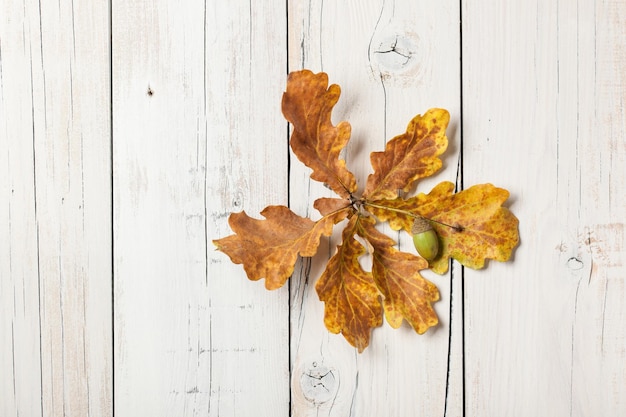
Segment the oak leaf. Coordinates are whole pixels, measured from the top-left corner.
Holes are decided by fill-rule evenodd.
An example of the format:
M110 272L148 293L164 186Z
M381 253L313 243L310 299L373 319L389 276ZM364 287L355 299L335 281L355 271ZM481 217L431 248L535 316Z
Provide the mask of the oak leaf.
M446 150L448 142L445 131L449 121L449 112L443 109L430 109L423 115L418 115L411 120L404 134L397 136L388 142L384 152L371 152L371 163L374 169L374 173L369 175L364 192L363 197L371 200L396 198L399 189L406 192L417 179L430 176L442 167L442 161L438 157Z
M338 211L317 221L313 221L307 218L300 217L284 206L268 206L261 213L267 220L252 219L245 212L233 213L229 218L229 225L236 234L217 240L212 241L219 250L227 254L234 264L243 264L244 268L249 279L253 280L266 279L265 284L267 289L276 289L282 286L293 272L298 255L308 257L312 256L316 253L321 236L329 236L332 232L333 225L346 217L348 211Z
M373 280L372 273L364 270L359 262L359 258L365 253L365 249L355 238L359 224L360 217L354 214L342 234L343 243L337 247L337 251L330 259L325 270L320 277L316 284L316 290L321 301L325 302L324 322L328 330L334 333L342 333L348 342L361 352L369 345L371 329L380 325L382 321L380 294Z
M331 113L332 109L339 99L340 87L335 84L328 87L328 76L324 73L315 74L307 70L289 73L286 92L282 96L282 111L285 117L293 126L293 132L290 141L291 148L300 161L313 170L311 178L326 184L341 197L347 198L356 191L357 186L355 177L346 167L345 161L339 158L340 153L347 144L351 133L350 123L342 122L335 126L331 123Z
M371 328L381 325L382 317L380 295L383 297L384 316L393 328L399 328L404 318L420 334L438 323L438 318L431 304L439 299L439 292L435 285L422 277L418 271L428 268L428 262L420 257L394 249L395 241L375 229L375 219L354 214L342 234L342 244L337 247L337 251L330 259L325 270L316 284L316 290L321 301L325 302L324 322L328 330L334 333L342 333L346 340L361 352L369 344ZM359 258L365 253L365 247L354 238L356 234L368 242L372 249L372 272L365 271L359 262Z
M351 206L351 202L343 199L323 197L317 199L314 203L314 208L318 210L322 215L327 215L337 211L345 209Z
M476 269L483 268L486 258L501 261L508 260L519 241L518 220L503 204L509 197L509 191L489 184L476 185L454 194L454 184L450 182L441 182L428 194L420 194L412 198L372 202L368 209L382 221L387 221L394 230L403 229L410 233L415 217L419 216L430 220L439 237L440 243L440 255L431 263L431 268L438 273L445 273L448 268L448 260L451 256L465 266Z
M431 304L439 299L439 293L437 288L434 284L422 277L419 271L428 268L428 263L425 259L410 253L402 252L394 248L395 241L379 231L374 227L375 221L371 218L363 218L362 223L361 236L367 240L373 247L372 273L376 284L383 296L383 301L385 316L390 325L397 329L405 318L418 334L422 334L429 328L438 324L438 318Z

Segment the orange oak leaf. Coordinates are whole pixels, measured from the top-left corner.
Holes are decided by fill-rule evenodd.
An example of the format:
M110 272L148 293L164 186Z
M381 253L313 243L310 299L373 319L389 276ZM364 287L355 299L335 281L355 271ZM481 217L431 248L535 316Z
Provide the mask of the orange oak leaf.
M250 281L265 278L265 285L267 289L276 289L282 286L293 272L298 255L305 257L313 256L317 250L321 236L330 236L334 224L344 219L348 214L348 210L338 211L317 221L313 221L307 218L300 217L284 206L269 206L260 213L266 220L260 220L249 217L245 212L233 213L229 218L229 225L236 234L213 241L219 250L227 254L234 264L242 264Z
M435 285L421 276L419 271L428 268L428 262L421 257L408 253L399 251L393 247L396 242L374 228L375 221L371 218L364 218L362 222L361 236L373 246L373 257L372 272L374 280L384 299L383 304L386 319L393 328L399 328L405 318L418 334L422 334L429 328L438 324L438 318L432 304L439 299L439 292Z
M428 194L420 194L407 200L399 199L371 202L366 208L382 221L388 221L393 230L403 229L410 233L415 216L421 216L432 221L431 224L439 236L440 244L440 253L430 266L436 273L445 273L448 268L448 259L452 257L467 267L478 269L483 267L487 258L502 261L508 260L519 241L518 220L503 204L509 197L509 191L489 184L476 185L455 194L453 182L441 182Z
M330 259L325 270L316 284L316 290L321 301L325 302L324 323L329 331L336 334L341 332L347 341L361 352L369 345L371 329L382 324L382 309L379 292L373 280L371 273L363 270L358 260L365 252L364 247L354 238L359 220L359 215L353 215L342 234L342 244L337 247L337 251Z
M404 134L397 136L388 142L384 152L371 152L371 163L374 169L374 173L369 175L363 196L369 200L392 199L396 197L398 190L408 191L411 186L417 179L427 177L433 174L442 167L442 161L438 157L446 150L448 142L445 132L450 118L448 111L441 109L430 109L423 115L418 115L411 120Z
M331 112L340 95L340 87L334 84L328 87L328 76L324 73L315 74L307 70L289 73L287 87L282 99L282 111L285 117L293 126L293 132L290 140L291 148L300 161L313 170L311 178L326 184L341 197L348 198L357 188L355 176L346 168L345 160L339 158L340 153L347 144L351 133L351 128L349 122L341 122L335 127L331 121Z

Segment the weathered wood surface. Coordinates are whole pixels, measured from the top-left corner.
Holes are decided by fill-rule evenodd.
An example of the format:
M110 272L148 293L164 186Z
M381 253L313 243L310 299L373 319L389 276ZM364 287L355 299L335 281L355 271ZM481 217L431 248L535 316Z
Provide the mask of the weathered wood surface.
M0 416L377 416L535 416L626 415L626 294L623 256L626 207L626 5L619 2L544 1L516 3L389 0L371 1L172 2L163 0L101 3L0 0ZM354 130L344 157L362 185L369 171L369 154L403 131L411 117L431 107L446 107L452 115L444 172L418 186L422 192L444 178L465 187L487 181L511 190L510 207L520 219L521 244L512 263L491 262L484 271L470 271L454 263L448 276L427 275L439 287L442 300L435 305L442 325L419 337L406 325L395 331L386 324L373 332L371 345L362 355L323 327L323 307L313 286L339 238L325 239L318 257L298 262L295 275L285 287L269 293L213 247L211 240L229 234L227 215L243 209L253 216L267 204L287 204L300 215L316 216L312 200L329 193L289 151L287 125L279 111L287 71L305 68L326 72L343 90L332 120L349 120ZM402 236L401 248L411 244Z
M0 350L0 416L105 416L111 414L113 366L112 359L111 267L110 114L109 29L108 8L102 1L79 7L74 2L62 0L56 3L31 1L0 2Z
M495 2L481 5L466 1L463 10L463 159L465 184L493 181L513 191L511 206L520 219L521 244L511 264L491 263L487 271L465 271L465 317L466 413L471 416L505 415L606 416L626 415L626 278L624 229L626 201L626 3L620 2L539 1L508 6Z
M249 283L239 265L232 265L224 255L215 251L211 240L228 234L227 217L233 211L259 212L265 204L285 203L287 196L287 166L286 127L279 108L286 65L285 4L235 1L211 4L201 1L174 3L145 1L133 2L113 1L113 168L114 209L115 415L184 416L264 415L273 416L287 415L289 406L288 288L268 294L261 283Z

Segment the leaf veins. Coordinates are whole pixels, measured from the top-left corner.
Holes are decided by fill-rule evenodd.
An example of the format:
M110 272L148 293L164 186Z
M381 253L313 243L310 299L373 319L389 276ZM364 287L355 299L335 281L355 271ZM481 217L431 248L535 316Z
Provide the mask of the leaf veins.
M371 329L378 326L382 323L382 316L380 294L373 280L370 272L364 271L359 262L359 258L365 253L365 248L353 237L357 232L359 216L354 214L342 234L343 241L329 261L325 270L316 284L316 290L321 301L325 302L324 322L328 330L334 333L342 333L348 342L361 352L369 345Z

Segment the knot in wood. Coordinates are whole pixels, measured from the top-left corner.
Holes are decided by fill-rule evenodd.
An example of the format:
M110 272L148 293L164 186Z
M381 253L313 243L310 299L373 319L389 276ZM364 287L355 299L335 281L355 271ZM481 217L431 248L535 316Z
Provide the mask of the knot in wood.
M374 51L374 59L389 71L394 72L399 72L410 66L414 63L414 57L416 53L419 39L410 37L406 34L391 34L382 39Z
M322 364L313 361L310 366L305 368L300 378L300 384L304 397L310 402L317 404L322 404L334 398L338 388L337 379L335 375L335 371Z

